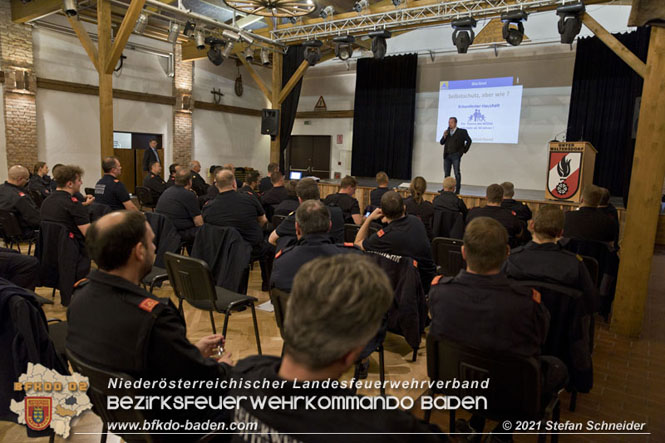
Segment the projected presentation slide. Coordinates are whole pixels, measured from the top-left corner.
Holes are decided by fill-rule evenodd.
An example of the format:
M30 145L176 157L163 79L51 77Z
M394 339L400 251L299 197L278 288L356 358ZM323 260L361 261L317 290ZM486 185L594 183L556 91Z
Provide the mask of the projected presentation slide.
M439 141L448 126L449 117L457 117L459 127L466 129L474 143L491 143L514 144L518 143L519 128L522 93L522 85L513 86L513 77L453 81L441 81L440 86L436 141Z

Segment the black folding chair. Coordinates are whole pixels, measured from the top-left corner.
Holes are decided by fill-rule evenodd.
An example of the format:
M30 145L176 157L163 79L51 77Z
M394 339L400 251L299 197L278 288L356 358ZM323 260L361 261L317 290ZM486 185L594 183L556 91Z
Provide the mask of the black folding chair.
M355 224L346 223L344 226L344 241L353 243L360 228L360 226Z
M461 252L462 240L450 238L437 237L432 240L432 249L433 259L437 267L437 273L442 275L451 277L457 275L460 270L464 269L466 265Z
M83 189L86 195L90 195L94 196L95 194L95 190L96 189L87 187Z
M164 258L170 282L179 301L178 309L183 312L182 304L184 300L197 309L204 310L209 312L213 333L216 333L213 311L225 314L222 333L225 337L231 312L245 310L248 306L251 310L258 354L261 355L261 347L254 303L259 300L254 297L237 293L214 285L212 275L206 262L202 260L166 252Z
M465 227L464 218L462 212L443 210L445 209L435 209L432 224L432 233L434 237L441 237L457 239L462 239Z
M28 192L31 198L37 207L38 208L40 208L42 203L43 203L44 198L39 190L35 189L28 189Z
M28 241L28 255L31 255L32 246L36 241L36 235L29 237L25 237L24 233L14 213L6 210L0 210L0 223L4 236L4 240L8 248L12 248L15 244L20 254L21 252L20 241Z
M103 216L113 211L112 210L111 207L105 204L93 202L88 206L88 211L91 223L94 222Z
M140 209L142 212L144 207L145 207L154 211L156 204L153 200L152 194L149 188L141 186L137 186L135 189L136 195L140 205Z
M126 388L127 385L133 385L134 379L127 374L108 370L103 368L97 367L90 363L86 362L67 348L66 352L67 358L75 371L80 373L88 378L89 386L87 393L93 405L93 411L102 419L103 427L100 442L105 443L108 430L107 424L111 422L124 423L136 423L140 427L145 422L145 418L140 409L132 408L122 408L110 409L106 408L108 395L123 397L134 397L139 395L138 390ZM140 434L134 433L126 434L114 431L127 442L141 442L152 443L154 438L148 433ZM122 383L120 387L109 388L109 382L112 379L124 380L129 383Z
M501 421L508 420L553 420L558 422L560 417L560 404L557 392L550 398L544 400L541 388L541 377L540 364L536 358L494 353L482 351L444 339L438 339L428 334L427 339L427 367L428 375L432 381L444 381L457 380L461 382L480 382L490 379L488 388L475 387L473 383L469 383L469 388L430 389L428 395L434 396L438 394L455 395L460 398L481 396L487 398L486 407L470 411L489 420ZM449 409L450 432L455 433L455 409ZM425 421L429 422L433 410L429 409L425 411ZM550 441L556 442L559 436L554 432ZM539 435L539 441L546 441L545 435Z
M273 227L273 228L277 228L281 223L283 221L287 218L287 216L281 215L273 215L272 219L271 220Z

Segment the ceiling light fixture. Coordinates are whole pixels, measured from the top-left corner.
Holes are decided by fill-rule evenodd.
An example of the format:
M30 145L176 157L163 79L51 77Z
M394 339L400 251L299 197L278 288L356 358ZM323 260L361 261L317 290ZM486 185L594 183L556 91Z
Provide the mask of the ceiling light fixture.
M135 24L134 31L134 33L139 34L143 34L147 26L148 22L148 14L144 12L141 12Z
M451 23L454 30L452 37L453 42L457 49L458 53L462 54L467 52L468 48L473 42L475 35L473 28L476 26L477 22L473 17L467 17L465 18L455 20Z
M526 21L528 16L526 12L519 10L503 13L500 18L504 22L502 32L503 37L511 46L517 46L522 42L524 35L524 28L523 21ZM515 27L511 25L517 25Z
M581 2L574 4L566 5L558 7L556 12L560 17L558 24L558 31L561 36L561 44L572 44L575 38L581 30L582 23L581 16L585 11L585 4Z
M174 22L170 24L169 29L169 33L167 39L168 43L176 43L177 40L179 35L180 29L180 25L176 22Z
M389 31L384 29L380 31L375 31L368 34L372 39L372 43L371 48L373 55L374 59L380 60L384 58L387 51L387 46L386 39L388 39L393 35Z
M333 6L329 5L320 11L320 14L319 14L322 19L327 19L328 17L332 17L335 11L334 10Z
M353 43L355 42L355 38L351 35L344 36L340 36L333 38L333 42L335 42L335 55L342 60L346 60L352 57L353 53Z

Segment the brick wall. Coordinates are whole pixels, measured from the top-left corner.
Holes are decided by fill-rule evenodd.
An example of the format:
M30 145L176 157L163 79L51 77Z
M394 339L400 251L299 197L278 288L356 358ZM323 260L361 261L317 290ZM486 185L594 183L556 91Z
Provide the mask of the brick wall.
M38 154L36 124L36 111L35 94L36 86L33 63L32 30L30 26L11 23L11 9L9 1L0 1L0 69L5 72L6 79L15 71L27 71L30 79L30 91L14 92L10 90L11 85L5 80L4 97L4 109L7 161L8 167L19 163L30 169L38 159Z
M188 164L192 158L193 139L192 116L191 112L184 112L179 109L181 101L179 98L177 104L174 108L173 119L173 161L180 164ZM174 52L175 56L175 71L173 87L173 92L176 97L182 97L183 93L191 95L192 91L194 66L192 61L183 62L181 56L182 52L180 43L175 48Z

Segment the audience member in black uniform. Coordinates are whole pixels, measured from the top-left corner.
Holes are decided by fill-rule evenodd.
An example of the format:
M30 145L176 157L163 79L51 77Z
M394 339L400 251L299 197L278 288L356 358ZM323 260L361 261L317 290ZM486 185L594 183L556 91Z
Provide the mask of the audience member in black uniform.
M462 156L468 152L472 143L472 140L465 129L457 127L457 117L449 117L449 126L444 132L439 144L444 145L444 153L443 157L444 163L444 171L445 177L451 176L451 167L453 168L456 181L455 193L459 194L461 187L461 170L460 166Z
M466 220L466 218L468 211L467 207L463 200L455 193L456 181L454 177L446 177L443 182L443 188L439 195L435 197L432 203L434 211L443 211L442 210L454 212L461 212Z
M618 247L619 233L619 221L618 212L616 208L610 201L610 193L608 189L601 187L601 198L598 207L599 211L605 213L612 221L616 223L615 236L614 242Z
M174 185L175 175L177 171L181 166L177 163L172 163L169 167L169 177L167 181L166 180L167 187Z
M32 191L36 191L40 194L42 201L50 194L51 190L51 179L48 175L49 169L45 162L40 161L35 164L33 170L33 174L29 181L27 188Z
M196 195L192 190L192 185L191 172L181 168L175 173L174 186L169 187L162 195L159 200L155 209L156 212L165 216L171 221L185 243L191 248L199 227L203 225L203 220Z
M279 249L276 254L271 275L271 286L290 292L293 280L298 270L306 263L318 257L352 252L361 253L353 244L335 244L329 234L330 229L332 225L328 209L320 200L312 199L303 202L297 209L295 214L296 220L295 225L298 242L284 249Z
M264 240L264 235L262 229L267 223L265 213L260 203L252 196L236 192L237 188L235 178L232 172L228 170L221 170L216 174L216 179L219 195L214 199L207 202L203 209L203 219L205 223L220 226L227 226L236 228L245 241L252 245L252 258L259 259L263 283L262 290L268 291L269 285L270 271L274 254L274 248Z
M219 193L216 184L215 178L220 170L225 168L221 166L214 166L211 170L212 181L212 185L208 187L208 189L204 197L199 198L199 202L201 202L201 207L206 202L215 198Z
M145 150L142 162L142 169L144 173L145 178L147 178L152 170L152 163L156 162L161 165L161 164L157 150L157 145L158 143L156 138L150 138L148 147ZM145 181L144 184L145 187Z
M405 207L402 197L397 192L389 191L381 198L381 207L373 211L367 218L358 232L355 241L356 246L365 251L378 251L412 258L417 261L417 265L425 293L428 292L432 280L437 270L432 258L431 245L424 225L421 220L411 215L405 215ZM383 219L387 226L368 237L370 224L374 221L379 221Z
M267 176L261 179L259 185L259 194L263 195L273 187L271 180L272 173L278 171L279 171L279 167L278 163L274 163L270 162L267 167Z
M160 163L156 162L152 162L150 166L150 170L149 174L145 177L144 181L143 186L149 189L151 192L153 203L156 203L161 195L168 187L167 185L161 176L162 167Z
M119 210L124 209L138 211L138 208L134 205L124 184L117 178L121 175L122 169L121 163L117 157L111 156L105 158L102 163L102 167L104 174L102 178L98 181L95 187L95 202L110 206L112 210Z
M89 206L95 201L94 195L94 188L93 190L93 194L87 194L85 195L80 192L80 190L75 192L73 195L87 209L89 213L91 210ZM55 179L52 179L49 184L51 193L57 189L57 184ZM54 178L58 169L64 165L58 163L52 167L52 172Z
M541 348L547 337L550 317L548 311L540 302L540 294L533 289L513 283L500 269L509 253L508 236L504 227L497 221L488 217L478 217L467 225L463 241L462 254L468 266L455 277L438 277L434 280L429 294L431 321L430 334L436 337L443 338L488 352L540 358L543 376L543 391L545 396L555 393L567 382L567 369L561 361L551 356L540 356ZM482 432L484 420L474 415L469 425L477 432ZM496 384L502 381L493 380Z
M358 201L354 196L357 186L357 182L355 178L351 176L346 176L341 180L339 193L329 195L324 199L324 203L327 206L336 206L342 209L344 217L344 222L347 223L359 225L363 223L363 218L361 214Z
M486 206L472 208L469 212L467 218L467 223L478 217L490 217L500 222L507 230L509 237L509 243L512 248L520 244L523 234L524 226L517 216L515 212L501 207L503 196L503 188L497 184L492 184L487 187L486 194Z
M236 169L234 165L230 163L225 164L221 167L224 169L230 170L234 175L236 181L237 189L241 188L243 184L243 182L239 180L236 176Z
M296 191L297 181L293 180L289 180L285 182L284 187L287 193L287 197L275 207L273 215L280 215L287 216L298 208L299 203Z
M427 183L423 177L417 176L412 181L409 190L410 196L405 199L404 202L406 210L406 214L415 216L423 222L429 239L432 240L432 227L434 212L433 204L430 202L423 199L423 196L426 191Z
M49 183L49 189L52 193L57 187L57 185L54 180L51 180ZM55 175L56 169L61 166L63 165L59 163L58 163L54 165L51 170L52 174Z
M16 285L33 291L39 281L40 275L40 264L38 259L34 256L22 254L13 249L4 248L0 248L0 277L10 281Z
M271 174L271 178L272 188L263 194L261 198L261 202L267 213L269 207L274 208L287 198L288 194L287 190L284 185L285 185L284 177L281 171L277 170Z
M40 219L39 211L30 196L29 196L25 187L29 179L29 172L24 166L16 165L8 169L8 177L4 184L0 185L0 209L14 213L25 238L32 238L34 235L34 230L39 229Z
M258 185L259 181L259 176L260 176L259 172L255 170L252 170L247 172L245 176L245 180L242 187L238 189L238 192L245 193L249 194L253 196L260 202L260 198L255 190Z
M283 249L297 241L297 235L295 225L296 218L294 213L288 215L270 235L269 242L274 245L278 246L278 249ZM333 243L340 243L344 242L344 219L342 211L339 207L335 206L327 206L332 225L329 234L332 239ZM320 192L316 181L310 178L306 178L298 181L296 188L297 197L300 204L309 200L315 200L320 201Z
M532 213L529 207L525 203L517 201L513 199L515 191L514 190L514 184L510 182L504 182L500 185L503 189L503 199L501 203L501 207L505 208L514 212L519 219L526 224L532 217Z
M67 312L68 326L66 348L81 359L93 365L128 374L136 379L176 381L180 379L194 381L226 379L230 371L228 354L216 360L211 357L223 340L223 336L219 334L204 337L194 345L187 339L185 321L169 298L159 298L139 287L142 278L151 270L155 255L154 235L142 212L121 211L107 214L92 224L88 231L87 242L89 252L99 269L90 273L88 282L74 293ZM198 422L210 419L223 421L229 413L194 408L169 410L160 406L144 412L151 419L174 420L184 425L185 419ZM201 389L156 389L140 391L142 395L210 395L212 391Z
M43 221L58 223L66 226L68 230L80 243L82 247L85 245L85 236L90 224L90 217L88 211L74 194L80 193L83 172L80 167L72 165L62 165L55 171L54 178L57 184L57 188L43 203L41 207L41 217Z
M529 226L532 233L532 241L521 247L512 250L504 266L504 270L508 277L518 280L536 280L570 287L583 291L587 313L594 313L599 307L598 293L586 266L583 262L582 257L563 249L556 241L563 235L564 213L560 208L551 205L542 207L536 214Z
M199 161L193 160L195 161L190 162L190 170L192 174L192 188L198 197L205 195L207 191L209 186L204 179L200 174L201 169L201 165Z
M374 207L372 210L380 206L381 197L390 190L389 185L389 176L383 171L381 171L376 174L376 180L378 187L374 189L370 192L370 205Z
M618 237L618 232L619 228L617 220L610 217L602 210L597 208L601 200L602 192L598 186L591 184L585 187L582 194L582 199L580 208L575 211L569 211L566 213L564 226L564 237L601 242L614 243Z
M296 275L284 318L284 333L285 349L283 358L263 355L246 358L235 366L233 376L243 380L272 381L271 386L252 389L252 396L292 398L296 396L338 398L354 397L353 391L335 383L356 361L370 340L376 335L385 314L393 302L393 290L386 275L366 258L343 254L330 257L322 257L305 264ZM425 424L409 413L398 409L310 409L302 401L294 408L255 408L249 399L241 400L233 419L241 422L258 424L256 428L270 433L274 441L291 440L291 435L304 442L339 441L338 433L380 433L376 438L366 435L360 437L370 441L401 442L409 439L405 435L414 434L411 440L422 442L446 441L445 436L430 434L442 432L437 426ZM303 387L306 382L332 382L330 387ZM242 390L231 390L230 395L248 395ZM317 433L310 436L301 433Z

